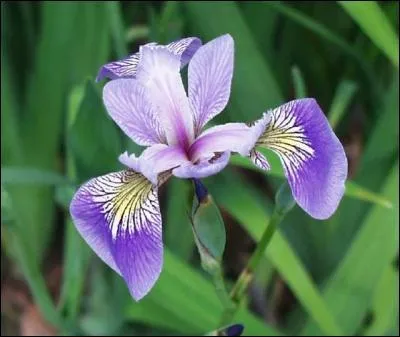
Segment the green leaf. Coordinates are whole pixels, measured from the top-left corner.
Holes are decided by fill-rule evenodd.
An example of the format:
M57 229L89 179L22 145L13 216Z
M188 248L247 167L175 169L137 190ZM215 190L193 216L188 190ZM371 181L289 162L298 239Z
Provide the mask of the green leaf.
M329 113L328 113L330 125L334 130L343 117L349 106L354 95L357 91L358 87L356 83L352 81L342 80L336 90L336 92L332 101Z
M164 267L161 275L155 286L147 296L138 303L132 301L126 308L126 317L132 320L145 322L161 328L169 328L181 333L196 335L202 334L214 329L219 328L218 323L222 313L223 309L215 293L214 286L191 267L184 263L166 249L164 252ZM237 314L237 321L243 324L245 327L244 335L263 335L274 336L281 334L273 328L262 322L248 311L243 309ZM166 313L162 316L160 313Z
M63 185L69 183L68 179L60 174L55 172L47 171L34 168L20 167L16 167L4 166L1 168L2 184L26 184L49 185Z
M120 134L114 122L108 116L105 110L97 90L92 81L86 81L84 97L81 105L68 134L68 144L76 166L77 178L79 183L93 177L111 172L119 167L118 158L122 151Z
M6 50L5 40L2 34L1 49L1 158L2 164L19 164L22 157L19 122L17 118L19 111L19 107L16 96L15 84L11 75ZM1 7L2 21L1 19L2 33L7 29L4 26L4 9L5 3L1 2Z
M302 74L300 70L297 66L293 66L295 67L292 67L292 75L295 93L295 97L298 98L303 98L307 96L307 92L305 82Z
M86 272L88 267L89 259L92 255L92 253L87 244L78 233L74 224L69 218L66 223L65 248L63 280L59 304L62 312L70 322L74 322L74 321L78 315L84 288L84 283L86 279Z
M59 141L62 131L63 114L65 110L65 96L69 91L69 87L73 82L82 80L84 76L95 73L108 54L108 26L106 22L106 12L103 4L87 3L81 4L73 3L58 4L52 3L43 3L38 9L40 13L40 37L37 42L35 55L25 55L34 59L32 71L28 80L26 100L22 110L24 114L20 124L22 128L24 165L48 171L56 171L60 147ZM21 210L21 225L24 229L23 233L27 236L33 247L30 256L33 261L39 262L50 238L52 231L54 216L54 209L53 189L47 186L22 186L11 193L17 209Z
M377 204L385 208L391 208L392 204L390 200L388 200L384 197L370 191L360 186L356 183L352 181L348 180L346 183L345 195L352 198ZM253 164L250 159L244 157L238 156L232 156L230 160L230 164L240 167L257 171L264 174L279 177L284 177L280 162L274 156L268 157L271 164L271 170L267 172L260 169Z
M387 210L376 206L371 209L351 245L345 257L340 263L333 276L329 279L324 288L324 299L334 313L341 327L346 335L352 335L356 333L368 309L373 298L374 292L387 266L393 259L398 251L399 219L398 215L399 195L398 189L399 177L399 168L398 163L393 167L382 191L384 195L390 199L396 207L392 210ZM313 321L309 321L304 330L302 335L317 335L320 330Z
M91 252L87 244L79 234L76 229L68 212L66 217L65 230L64 257L64 267L59 304L60 309L63 313L71 325L73 324L79 311L80 300L83 292L84 283L86 278L86 270ZM68 106L66 122L65 134L67 138L76 121L81 119L80 114L87 114L82 110L91 106L84 102L88 100L88 93L86 90L89 84L84 85L79 85L72 89L68 101ZM76 191L76 187L62 188L56 189L56 200L60 203L68 210L72 198ZM67 175L71 180L76 181L80 174L76 172L75 158L72 153L70 146L67 146L66 153L66 159Z
M120 59L124 58L128 56L128 52L125 39L125 33L124 24L121 12L121 3L117 1L112 1L106 3L111 29L111 31L114 43L117 56Z
M300 25L310 30L342 50L356 61L356 65L362 70L369 84L373 87L375 80L374 74L372 72L371 68L360 53L351 45L347 41L324 25L311 17L292 7L282 2L276 1L269 1L264 3L271 8L286 16Z
M167 197L165 229L165 241L170 250L184 260L189 260L194 250L195 245L189 217L190 213L190 203L192 199L193 190L189 181L172 177L168 183L167 188Z
M391 61L397 68L399 65L399 46L398 37L391 24L385 15L378 3L374 1L338 1L338 2L360 27L363 31L371 40Z
M399 276L398 271L394 268L391 262L386 268L376 288L373 303L372 314L373 320L370 326L364 331L363 335L368 336L385 336L396 322L399 308L398 298L399 298L399 290L398 286L399 282Z
M272 1L268 2L268 6L273 9L293 20L299 24L311 30L325 39L336 45L341 48L345 51L350 55L355 56L357 51L343 39L332 31L326 27L322 24L315 20L298 10L282 2L278 1Z
M88 309L86 313L81 316L80 327L83 331L84 335L92 336L101 335L111 336L120 334L124 321L124 311L125 303L131 298L129 293L126 292L126 286L119 275L109 268L104 268L104 262L97 258L95 262L91 268L91 272L88 276L89 282L90 295L86 304Z
M303 307L306 309L313 319L327 335L336 335L341 333L341 329L337 324L329 309L304 266L283 235L278 230L275 234L266 252L267 257L271 260L274 266L285 280ZM207 187L214 196L217 202L244 226L249 233L256 241L260 240L265 227L268 223L269 219L269 215L264 204L260 202L260 199L257 194L250 186L243 183L240 178L225 170L217 179L211 178Z
M399 113L399 98L398 75L396 75L385 96L381 97L376 113L379 118L375 121L372 129L369 133L367 143L364 148L360 164L352 181L359 186L363 186L367 193L367 197L372 194L379 196L376 192L380 190L390 170L398 157ZM362 223L371 205L370 203L366 204L361 204L353 198L345 200L340 207L340 211L330 220L330 225L332 233L326 259L325 267L330 271L343 257L345 252L351 240ZM392 202L383 195L378 198L386 202Z

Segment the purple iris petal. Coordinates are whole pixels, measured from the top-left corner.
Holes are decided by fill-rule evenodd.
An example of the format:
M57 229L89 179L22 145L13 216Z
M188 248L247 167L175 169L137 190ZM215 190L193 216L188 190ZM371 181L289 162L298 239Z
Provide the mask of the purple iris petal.
M113 258L107 239L109 232L107 223L102 212L103 208L102 204L95 203L93 200L92 186L96 185L97 178L93 178L79 188L70 204L70 212L74 223L79 233L98 256L110 267L119 274L121 273Z
M158 278L162 268L163 260L162 233L162 223L156 187L141 174L130 170L112 173L92 179L81 186L73 198L70 208L71 215L78 231L99 257L124 278L133 297L137 300L141 299L152 287Z
M108 63L101 67L96 79L98 82L104 78L116 79L117 78L134 78L136 74L137 68L140 58L140 51L124 59ZM181 69L188 63L193 55L201 45L201 40L194 37L190 37L172 42L167 45L160 45L152 42L145 45L150 46L156 46L167 49L169 51L180 58Z
M222 170L228 165L230 156L230 152L225 152L220 154L216 154L211 158L201 160L196 163L188 162L183 164L177 168L172 171L173 175L180 178L196 178L198 179L207 177L216 174Z
M133 298L138 301L148 293L158 278L161 272L163 264L163 248L162 239L161 214L153 214L149 211L149 217L151 220L146 219L143 212L137 215L138 221L142 221L141 225L136 228L132 231L121 232L115 239L109 238L109 243L111 247L111 251L127 285Z
M295 199L300 206L313 217L319 219L329 218L337 208L345 189L345 181L347 177L347 160L343 147L331 128L328 121L316 101L310 97L289 102L265 114L263 118L254 125L255 132L259 133L260 124L264 127L264 132L255 145L268 148L276 152L282 163Z
M157 109L153 105L151 100L145 87L140 84L136 79L118 79L107 83L103 90L103 98L104 104L109 114L122 130L133 140L138 144L146 146L159 143L166 143L165 133L160 122Z
M216 152L222 152L226 151L237 152L244 156L248 156L258 138L258 134L251 131L250 127L243 123L228 123L226 124L212 127L203 132L195 141L192 145L189 151L192 160L195 161L204 156L208 156Z
M231 87L231 82L233 74L234 56L234 42L231 36L227 34L217 38L200 47L193 57L189 64L188 71L188 90L190 105L194 115L196 134L200 132L202 127L211 119L222 111L225 107L229 99Z
M155 184L157 183L158 178L158 174L162 173L169 170L177 167L180 165L190 163L184 150L179 146L170 146L163 144L156 144L145 149L142 154L138 158L133 155L129 156L125 153L120 156L120 161L125 165L135 170L139 170L145 177Z
M179 144L181 147L186 149L194 139L193 121L191 112L188 101L179 70L180 63L180 59L163 48L158 48L145 46L140 48L141 58L137 72L137 79L147 90L152 100L158 111L160 120L162 121L168 144L173 145Z

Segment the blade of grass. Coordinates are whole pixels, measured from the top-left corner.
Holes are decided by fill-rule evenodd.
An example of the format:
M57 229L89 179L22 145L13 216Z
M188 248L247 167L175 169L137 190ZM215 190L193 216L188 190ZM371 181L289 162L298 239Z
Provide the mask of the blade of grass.
M5 3L1 2L1 7L1 85L1 164L18 164L22 157L22 151L21 146L19 125L17 119L19 108L18 102L15 96L15 84L11 74L8 61L7 48L4 35L7 28L5 24Z
M121 7L120 9L121 3L118 1L112 1L106 3L111 29L113 39L116 52L118 59L121 59L127 56L128 54L127 46L126 45L124 24L121 12Z
M337 88L333 99L331 105L330 110L328 114L331 127L335 129L343 117L349 106L353 97L355 94L358 88L357 84L352 81L344 80L340 82Z
M103 5L93 4L61 3L63 4L45 3L40 7L42 20L40 41L37 46L33 70L28 88L28 93L25 109L26 113L22 122L24 139L23 138L25 166L54 171L56 167L64 106L64 96L71 81L82 78L83 74L90 73L98 66L97 61L105 57L107 37L103 32L109 28L104 22L106 12ZM24 215L21 219L25 235L30 238L31 244L35 246L31 257L35 264L40 260L50 238L54 213L52 189L45 187L30 187L26 186L14 196L17 208L23 210Z
M307 92L305 82L302 74L300 70L297 66L293 66L291 70L292 70L292 76L295 93L295 97L298 98L303 98L307 96Z
M371 324L363 333L364 336L380 336L387 335L394 324L397 320L399 305L398 301L399 295L399 291L398 287L399 281L399 276L392 263L390 263L386 268L377 286L374 297L372 310L373 320Z
M77 232L75 227L68 214L66 220L64 258L63 264L64 269L59 304L60 311L64 314L71 325L73 325L79 309L80 297L82 294L90 252L86 244ZM65 134L68 135L70 130L78 116L85 94L85 85L79 85L72 90L69 96L68 103L67 119L65 125ZM73 155L70 148L67 147L66 159L67 177L73 181L78 181ZM70 200L66 200L67 211L69 208Z
M359 1L355 2L351 1L338 1L338 2L360 27L363 31L380 50L390 59L394 66L399 67L399 44L398 37L392 26L378 3L374 1Z
M393 167L382 191L395 205L395 209L390 211L376 206L371 209L351 245L345 257L340 263L337 269L324 288L324 299L334 313L341 327L346 335L352 335L356 333L372 301L375 289L387 266L393 259L398 250L399 220L398 214L399 196L398 186L399 180L399 167L398 163ZM317 335L320 330L313 321L309 321L301 334L306 336Z
M55 172L41 170L33 168L21 167L16 167L4 166L1 168L2 184L27 184L50 185L56 185L67 184L68 180L60 174Z
M380 189L395 161L398 157L399 113L398 78L397 75L393 82L387 90L387 94L380 99L380 106L377 111L378 118L369 134L366 146L363 152L360 164L353 181L358 185L377 195ZM355 200L345 200L339 212L332 218L331 222L332 234L328 248L325 266L327 270L333 270L342 258L350 242L366 215L371 205L369 204L361 204ZM383 200L388 199L383 195Z
M375 87L375 78L370 67L356 49L351 46L347 41L343 39L325 26L319 22L299 11L281 2L275 1L268 1L270 2L265 2L265 4L294 21L317 34L327 41L332 43L337 46L354 59L362 71L366 78L372 91L376 96Z

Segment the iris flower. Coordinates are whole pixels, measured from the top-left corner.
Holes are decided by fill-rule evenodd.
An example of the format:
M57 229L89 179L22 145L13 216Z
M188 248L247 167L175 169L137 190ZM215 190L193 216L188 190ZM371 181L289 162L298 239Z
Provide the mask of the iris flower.
M166 45L151 43L141 46L138 52L124 59L104 65L99 71L98 81L106 77L111 79L103 88L103 100L108 113L118 126L137 144L148 147L137 157L124 152L118 159L127 168L91 179L80 187L71 202L70 211L77 229L87 243L106 264L123 277L134 299L139 300L149 292L159 278L163 264L162 222L158 198L158 188L172 176L188 179L199 179L216 174L226 167L233 152L252 159L254 164L266 170L270 169L268 161L256 148L266 148L272 150L279 156L294 197L300 207L314 218L323 219L330 217L336 209L344 193L344 183L347 176L347 161L343 148L315 99L309 98L294 100L266 112L257 120L250 123L230 123L206 128L206 123L223 111L229 101L234 65L234 40L227 34L218 37L203 45L199 38L185 38ZM181 70L188 64L188 86L187 94L181 77Z

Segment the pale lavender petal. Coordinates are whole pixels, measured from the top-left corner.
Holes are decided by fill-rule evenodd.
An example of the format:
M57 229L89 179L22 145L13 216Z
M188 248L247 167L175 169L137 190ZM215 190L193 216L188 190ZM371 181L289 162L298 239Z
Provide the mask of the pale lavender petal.
M230 156L230 152L221 153L215 154L212 158L199 160L196 164L189 162L184 163L179 167L172 171L173 175L180 178L196 178L198 179L208 177L216 174L222 170L228 165Z
M134 78L136 74L138 64L140 60L140 53L138 52L124 59L108 63L101 67L97 76L96 80L99 81L106 77L112 79L124 77L127 78ZM193 37L186 38L175 41L167 45L160 45L153 42L145 45L150 46L156 46L164 48L180 58L181 69L186 65L197 50L202 44L200 39Z
M159 174L167 171L189 162L185 152L178 146L170 146L163 144L156 144L146 148L140 156L141 157L136 157L134 154L129 156L125 151L119 158L120 162L133 169L142 172L144 176L155 184L158 180Z
M109 82L104 86L103 93L103 98L104 104L109 114L122 130L134 141L139 145L148 146L154 144L166 142L165 134L159 120L157 109L152 103L147 91L136 79L118 79Z
M268 148L276 152L280 158L293 193L294 198L301 207L314 218L321 219L329 218L336 210L344 193L347 174L347 160L343 147L331 128L327 119L316 101L310 97L289 102L275 109L268 113L253 126L257 134L261 124L265 130L257 142L257 146Z
M203 126L211 119L218 114L225 108L230 96L234 59L234 41L230 35L226 34L215 39L200 47L193 57L189 64L188 71L188 90L190 105L194 114L195 128L196 134L199 134Z
M138 157L134 154L130 154L130 156L126 150L125 152L121 154L118 158L121 163L127 167L135 171L139 171L140 173L140 163L139 158L141 157Z
M255 132L247 125L243 123L228 123L223 125L219 125L206 130L197 138L190 148L189 152L191 160L195 161L203 157L209 156L216 152L221 152L230 151L239 153L244 156L248 156L253 148L257 140L259 135Z
M174 54L180 57L180 63L182 68L190 61L193 56L202 45L201 39L193 37L187 37L189 38L184 38L170 43L165 47Z
M140 48L141 58L137 73L137 78L139 82L145 86L151 96L153 102L157 108L159 113L159 119L162 121L166 136L169 145L179 145L183 148L187 148L194 138L193 122L189 104L179 71L180 59L164 48L158 48L146 46Z
M162 230L162 222L157 194L158 186L154 185L141 174L130 170L126 170L108 174L92 179L81 186L73 198L70 208L70 213L78 231L84 239L100 258L123 277L134 299L139 300L148 293L159 277L163 263Z
M96 78L96 81L100 81L104 78L114 79L121 78L133 78L136 74L137 66L139 62L140 57L139 53L135 53L121 60L114 61L106 64L101 67Z
M250 152L250 158L254 164L263 170L270 170L270 165L267 159L263 154L258 151L254 149Z

